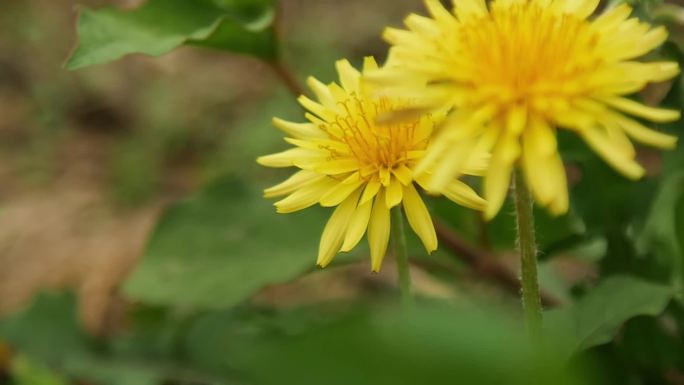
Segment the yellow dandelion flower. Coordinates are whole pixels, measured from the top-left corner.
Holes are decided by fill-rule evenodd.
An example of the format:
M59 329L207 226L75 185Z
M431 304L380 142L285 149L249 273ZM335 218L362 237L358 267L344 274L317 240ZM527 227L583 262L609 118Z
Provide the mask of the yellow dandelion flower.
M495 0L487 5L484 0L457 0L451 13L437 0L425 0L432 18L412 14L404 21L409 30L387 29L383 37L393 45L388 63L384 68L369 75L374 84L388 86L388 95L417 98L422 109L450 109L450 113L417 170L433 169L430 187L438 189L460 174L470 155L484 149L493 155L484 182L484 197L487 201L486 218L492 218L498 213L506 197L513 167L520 166L536 200L556 215L565 213L569 207L565 170L557 150L556 129L567 129L577 134L599 155L616 170L632 179L640 178L645 171L636 161L632 140L659 148L673 148L677 138L646 128L638 119L659 122L676 121L680 115L678 111L650 107L625 97L642 89L647 83L667 80L679 73L678 65L673 62L640 62L636 60L666 41L667 33L663 27L654 28L630 16L631 8L624 3L590 19L600 0Z
M286 196L275 204L278 213L290 213L318 204L325 207L336 207L325 227L321 238L317 263L322 267L328 265L339 251L347 252L353 249L367 232L370 247L373 272L379 270L387 249L390 233L390 209L401 204L409 224L429 253L437 248L437 239L430 215L415 186L424 184L424 179L415 179L413 170L424 154L437 119L434 115L427 115L403 122L381 124L377 122L382 115L401 107L409 106L406 101L384 98L370 98L376 92L363 83L361 74L344 59L336 63L341 85L334 83L326 85L311 77L307 82L319 101L302 96L298 100L306 110L307 123L294 123L275 118L273 124L289 136L284 140L294 146L286 151L258 158L258 163L270 167L295 167L301 169L284 182L265 190L266 198ZM484 209L484 202L467 184L453 179L440 191L448 198L467 207ZM475 173L484 169L483 158L479 157L466 167L466 173ZM378 69L377 63L371 58L365 58L364 72Z

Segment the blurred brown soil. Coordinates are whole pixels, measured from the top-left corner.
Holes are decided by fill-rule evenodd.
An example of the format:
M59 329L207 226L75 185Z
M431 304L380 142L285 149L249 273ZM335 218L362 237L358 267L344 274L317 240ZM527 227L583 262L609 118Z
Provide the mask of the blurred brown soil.
M48 191L33 192L15 198L4 206L0 220L0 265L4 267L0 273L0 310L4 313L15 310L28 301L35 292L48 288L58 288L71 287L77 290L81 307L81 318L90 330L95 331L102 325L109 301L118 284L126 275L138 258L162 205L158 203L124 213L113 213L97 188L88 187L71 183L58 183Z

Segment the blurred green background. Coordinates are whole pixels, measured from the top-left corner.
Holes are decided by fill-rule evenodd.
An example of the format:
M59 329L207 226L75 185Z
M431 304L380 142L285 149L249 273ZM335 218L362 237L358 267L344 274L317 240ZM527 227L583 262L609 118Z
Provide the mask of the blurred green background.
M684 149L664 154L640 148L639 159L648 167L648 177L635 183L620 178L573 137L560 137L570 181L573 208L567 216L552 219L542 211L536 212L548 340L544 347L530 346L520 318L512 207L507 206L493 222L485 225L475 213L434 197L428 201L438 226L441 250L428 257L411 237L411 270L417 303L414 309L399 308L393 260L389 257L381 274L371 274L365 246L350 255L339 255L331 268L321 271L314 267L318 239L329 211L316 208L292 215L278 215L260 191L285 177L289 172L258 167L255 157L285 148L281 134L269 124L273 116L301 121L301 110L276 69L288 68L297 83L312 75L326 82L334 80L334 60L348 58L357 65L369 54L383 61L387 49L379 36L386 25L398 26L409 11L425 12L418 0L152 0L142 9L143 1L0 0L0 303L0 383L28 385L77 384L294 384L298 385L503 384L684 384L684 253ZM672 39L649 59L681 60L678 7L651 0L633 3L640 18L672 27ZM681 78L652 88L635 97L681 109ZM659 128L681 134L680 123ZM133 55L114 60L133 51L162 56Z

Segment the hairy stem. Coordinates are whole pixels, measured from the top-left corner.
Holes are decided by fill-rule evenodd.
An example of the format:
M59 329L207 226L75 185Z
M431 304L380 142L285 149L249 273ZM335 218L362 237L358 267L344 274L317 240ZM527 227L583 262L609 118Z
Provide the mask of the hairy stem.
M518 243L521 260L521 274L522 304L528 329L533 338L537 338L541 336L542 330L542 309L537 270L538 266L537 257L537 248L535 236L533 209L533 204L528 187L525 183L523 176L520 170L516 170L514 178L514 189L517 224Z

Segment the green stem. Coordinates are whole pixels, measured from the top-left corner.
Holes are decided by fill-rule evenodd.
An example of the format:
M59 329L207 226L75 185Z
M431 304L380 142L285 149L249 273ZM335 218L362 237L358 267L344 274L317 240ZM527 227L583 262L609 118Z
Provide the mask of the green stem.
M394 254L396 261L399 281L399 285L403 302L409 306L413 301L411 293L411 283L407 251L407 246L404 227L404 219L401 207L395 207L392 211L392 236L393 240Z
M542 309L538 279L537 266L537 248L535 236L533 209L533 204L530 192L519 169L514 172L514 188L518 236L518 243L521 259L521 273L522 303L528 329L533 338L537 338L541 336L542 330Z

